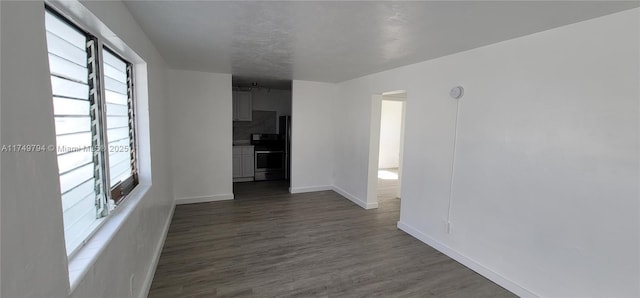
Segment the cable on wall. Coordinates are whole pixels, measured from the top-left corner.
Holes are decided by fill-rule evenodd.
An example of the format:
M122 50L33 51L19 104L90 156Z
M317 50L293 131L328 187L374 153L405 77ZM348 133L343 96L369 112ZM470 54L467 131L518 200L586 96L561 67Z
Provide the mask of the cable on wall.
M455 174L455 163L456 159L457 139L459 122L460 100L464 94L464 88L460 86L453 87L450 92L450 97L456 100L456 106L455 123L452 156L450 182L449 197L448 206L447 223L446 221L447 233L450 234L451 232L451 218L452 206L453 190L453 186Z

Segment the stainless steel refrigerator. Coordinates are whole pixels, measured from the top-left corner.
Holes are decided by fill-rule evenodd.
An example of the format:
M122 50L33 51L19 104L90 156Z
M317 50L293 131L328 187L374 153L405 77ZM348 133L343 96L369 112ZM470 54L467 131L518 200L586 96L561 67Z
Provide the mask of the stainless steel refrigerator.
M291 127L291 116L279 116L279 133L284 143L285 157L284 155L285 161L285 179L288 180L290 179L291 152L291 138L292 134Z

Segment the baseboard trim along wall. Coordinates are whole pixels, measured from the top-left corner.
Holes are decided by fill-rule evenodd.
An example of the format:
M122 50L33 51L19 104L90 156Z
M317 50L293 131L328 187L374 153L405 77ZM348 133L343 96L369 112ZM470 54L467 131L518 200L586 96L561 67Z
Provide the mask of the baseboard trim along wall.
M148 296L152 283L156 270L168 233L175 209L175 203L174 203L165 222L163 229L163 233L159 242L154 252L153 260L150 268L146 275L144 282L142 286L142 292L140 297L148 297Z
M298 187L293 187L289 189L292 194L299 193L315 192L322 191L333 190L333 186L329 185L326 185L322 186L318 186Z
M188 197L176 198L175 200L177 205L198 203L211 202L218 201L231 200L235 199L233 194L222 194L220 195L201 196L193 197Z
M539 296L521 286L505 277L495 272L472 259L467 257L446 245L421 232L417 229L405 223L399 221L397 224L398 228L426 244L450 257L465 266L492 281L517 295L521 297L539 297Z
M377 202L373 203L367 203L364 201L352 195L346 191L337 186L333 186L333 190L356 204L361 207L365 209L373 209L378 208L378 204Z

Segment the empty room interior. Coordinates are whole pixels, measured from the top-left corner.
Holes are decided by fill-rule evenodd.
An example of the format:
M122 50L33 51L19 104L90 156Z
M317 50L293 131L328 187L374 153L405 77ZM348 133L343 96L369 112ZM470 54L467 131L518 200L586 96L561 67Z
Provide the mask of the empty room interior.
M640 1L111 1L35 0L0 2L1 131L0 246L0 297L640 297Z

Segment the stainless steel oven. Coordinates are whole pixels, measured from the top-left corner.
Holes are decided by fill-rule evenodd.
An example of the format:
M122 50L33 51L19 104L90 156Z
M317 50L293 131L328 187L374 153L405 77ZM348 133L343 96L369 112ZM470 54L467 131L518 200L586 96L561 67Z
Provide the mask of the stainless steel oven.
M251 144L255 146L255 161L254 159L255 168L254 181L270 180L280 180L285 178L285 161L286 156L282 140L278 134L251 134Z
M283 150L255 150L255 175L254 180L258 181L267 180L277 180L284 179L285 173L285 155Z

